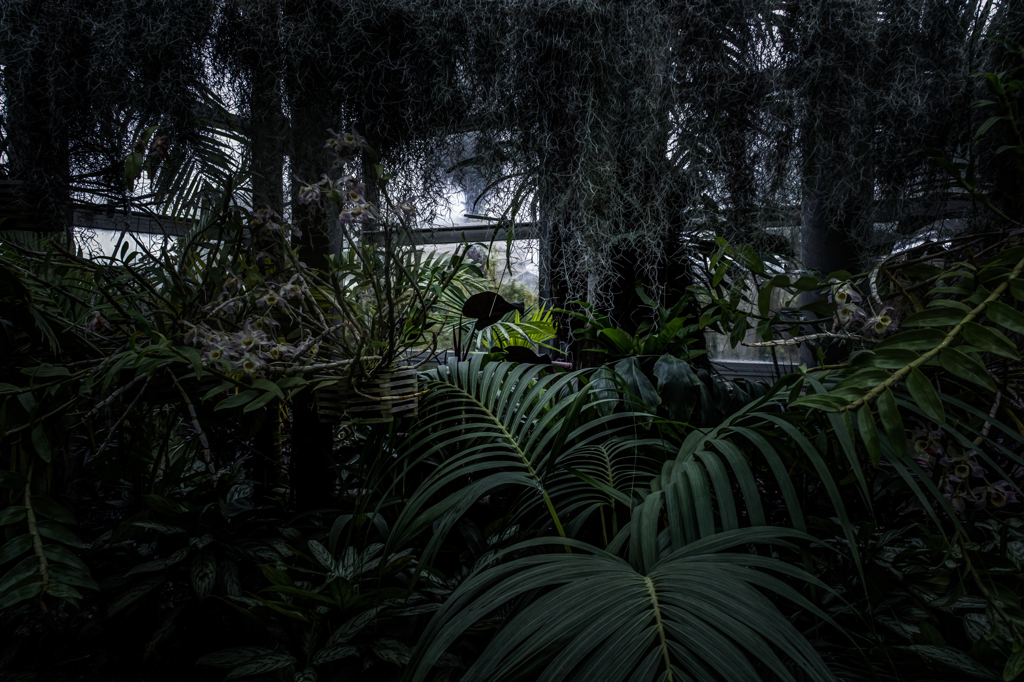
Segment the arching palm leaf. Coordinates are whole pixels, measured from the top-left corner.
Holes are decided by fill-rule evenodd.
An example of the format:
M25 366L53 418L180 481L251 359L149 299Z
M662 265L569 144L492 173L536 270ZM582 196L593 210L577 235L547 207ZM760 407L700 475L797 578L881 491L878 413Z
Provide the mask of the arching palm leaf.
M619 534L619 511L625 509L627 514L642 494L649 491L651 474L656 470L659 459L652 454L664 445L661 440L618 437L607 441L569 450L559 458L556 469L552 474L548 489L557 509L571 519L566 532L572 537L597 511L605 541Z
M450 526L479 498L499 488L516 487L531 492L530 503L543 505L558 534L565 536L563 513L556 508L548 490L551 473L568 443L573 448L585 447L596 437L605 438L608 434L599 429L617 417L599 418L577 427L578 415L590 402L589 387L583 383L583 373L554 373L542 366L501 363L483 364L483 355L476 355L471 361L460 363L453 359L422 383L429 392L421 406L422 419L407 439L414 454L395 466L412 467L431 460L437 463L429 478L415 490L395 524L391 540L399 547L439 520L440 525L424 556L427 563Z
M693 543L660 559L643 572L614 555L573 540L542 539L521 543L507 550L504 555L569 544L573 554L553 553L529 556L478 571L460 587L429 624L413 656L405 680L416 682L426 679L434 662L470 627L502 605L516 599L525 600L464 676L464 681L599 679L603 682L662 680L699 680L760 681L765 668L784 681L795 679L782 657L794 662L809 680L835 679L810 644L762 591L771 592L828 621L827 616L770 571L827 589L814 577L779 560L725 550L753 543L778 542L804 534L773 528L735 530ZM750 659L760 661L761 671Z

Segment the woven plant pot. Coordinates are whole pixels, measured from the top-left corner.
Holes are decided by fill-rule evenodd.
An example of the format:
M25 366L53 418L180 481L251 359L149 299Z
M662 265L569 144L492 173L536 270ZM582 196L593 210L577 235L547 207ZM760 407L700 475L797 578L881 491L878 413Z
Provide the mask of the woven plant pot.
M315 391L318 414L322 422L340 424L363 423L390 423L395 417L416 416L418 412L418 390L417 373L415 369L408 367L381 373L371 381L358 383L359 394L352 388L350 379L346 377L334 384Z

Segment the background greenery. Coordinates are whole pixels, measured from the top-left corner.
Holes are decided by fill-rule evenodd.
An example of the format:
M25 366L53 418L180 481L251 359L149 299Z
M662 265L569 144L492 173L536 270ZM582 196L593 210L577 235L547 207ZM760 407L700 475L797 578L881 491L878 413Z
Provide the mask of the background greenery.
M674 293L635 279L632 326L596 299L567 305L591 359L570 369L478 353L420 370L418 414L383 424L309 420L315 393L354 378L364 348L383 348L399 363L401 340L427 339L456 320L473 288L489 288L485 274L462 260L425 258L386 239L379 250L351 241L335 259L310 250L317 245L286 230L266 254L241 182L226 180L189 214L193 229L172 253L128 246L111 257L85 258L51 221L35 232L6 230L0 243L0 484L4 497L0 551L0 675L12 680L226 679L309 680L906 680L1019 679L1024 672L1023 531L1024 432L1020 356L1024 331L1024 244L1021 237L1020 51L1004 41L993 67L969 80L984 95L973 106L986 117L971 132L985 153L964 155L924 144L912 163L944 174L982 216L953 235L929 235L853 270L787 272L786 257L759 243L702 235L695 277ZM280 344L299 345L305 330L321 329L324 352L258 371L222 364L196 347L189 325L209 322L226 288L242 310L221 331L240 335L246 309L296 272L311 290L280 320ZM696 340L707 328L762 344L810 344L818 360L770 385L724 380L705 364ZM375 167L364 205L391 206L403 185ZM119 183L137 179L151 155L145 147L118 158ZM294 214L295 227L310 228L327 199ZM487 330L523 327L514 312ZM779 294L794 305L772 310Z

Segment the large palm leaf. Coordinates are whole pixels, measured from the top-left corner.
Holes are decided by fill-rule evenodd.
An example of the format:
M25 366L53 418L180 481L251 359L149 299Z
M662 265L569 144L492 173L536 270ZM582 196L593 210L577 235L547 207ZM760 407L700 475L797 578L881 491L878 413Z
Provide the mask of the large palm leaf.
M434 662L471 626L506 603L519 600L518 609L465 674L463 681L534 680L549 682L566 679L599 680L603 682L662 680L760 680L765 669L784 681L795 679L783 658L797 665L809 680L835 679L814 649L764 592L774 593L827 621L827 617L792 587L767 571L827 588L809 574L776 559L725 550L754 543L783 542L799 533L773 528L735 530L693 543L662 557L641 571L614 555L575 540L541 539L521 543L504 552L504 556L569 545L574 553L555 552L528 556L477 571L462 585L428 625L413 656L405 680L415 682L426 679Z
M603 417L587 421L578 419L581 412L594 406L583 372L556 373L544 366L494 362L486 364L481 354L464 363L452 359L423 382L428 394L421 405L422 420L409 434L407 445L410 455L397 461L395 465L408 470L429 462L435 467L427 479L415 489L395 524L391 541L401 547L436 522L440 523L424 557L427 563L449 528L475 501L497 489L512 487L528 492L527 504L539 505L558 533L565 536L564 512L557 509L549 491L551 476L562 454L588 446L615 433L604 429L622 416Z

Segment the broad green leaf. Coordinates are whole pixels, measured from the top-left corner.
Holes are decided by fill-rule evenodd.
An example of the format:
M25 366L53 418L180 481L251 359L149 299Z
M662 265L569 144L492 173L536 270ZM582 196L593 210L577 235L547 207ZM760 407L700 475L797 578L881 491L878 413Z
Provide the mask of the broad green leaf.
M942 367L956 377L968 380L991 391L997 390L996 386L984 365L978 360L955 348L945 347L939 353L939 360Z
M277 380L276 382L277 386L283 390L287 390L305 386L310 382L301 377L294 376L292 377L285 377Z
M272 650L258 647L248 646L243 646L219 651L199 658L196 662L199 664L222 668L234 668L265 655L274 654Z
M1 565L17 557L31 549L32 545L32 536L28 533L15 537L0 547L0 565Z
M125 164L125 178L130 188L134 188L134 183L141 174L143 166L144 156L141 152L132 152L126 157Z
M215 406L214 410L230 409L245 405L261 395L258 391L252 390L247 390L242 392L221 401Z
M77 568L60 564L52 564L47 568L51 578L67 585L85 588L98 591L100 587L88 573Z
M857 411L857 416L858 430L865 445L873 466L876 468L880 465L881 453L877 429L870 405L862 405Z
M42 582L35 582L17 588L11 591L5 591L0 594L0 610L5 609L18 603L37 596L42 592Z
M336 630L327 641L324 651L328 648L348 643L354 637L377 618L380 608L376 607L363 612L355 616L347 621Z
M1024 301L1024 279L1018 278L1012 281L1009 288L1012 296L1019 301Z
M271 392L261 393L255 400L253 400L244 406L243 413L247 413L263 407L275 399L275 394Z
M879 415L884 429L894 449L899 457L906 454L906 434L903 422L891 390L887 388L879 396L877 402Z
M931 308L921 312L910 315L900 324L904 328L921 327L952 326L960 323L964 317L964 313L954 308Z
M47 593L57 597L65 599L75 604L77 599L81 599L82 595L73 587L67 584L51 580L46 589Z
M6 572L0 579L0 594L12 588L29 577L37 574L39 567L38 558L34 555L30 555L25 557Z
M993 125L1002 120L1006 120L1010 118L1009 116L993 116L983 122L976 132L974 138L975 142L985 134Z
M45 496L32 496L31 503L35 512L63 524L70 525L74 525L78 522L71 513L51 499Z
M658 359L654 366L653 373L658 383L658 391L668 410L668 417L674 421L687 421L700 398L700 381L687 362L666 353Z
M52 543L43 544L43 550L45 555L50 562L62 563L76 568L87 574L89 570L84 561L66 547Z
M235 679L241 677L266 673L281 669L295 664L298 661L292 656L285 653L273 653L262 655L243 664L234 669L226 676L225 680Z
M907 378L907 387L913 399L926 415L935 422L941 424L945 422L944 408L929 379L921 370L916 367L911 370Z
M175 350L183 356L190 362L194 370L196 379L200 380L203 374L203 366L201 354L199 349L187 346L178 346Z
M38 520L36 525L40 535L47 538L57 541L69 546L77 548L86 548L89 546L80 540L76 535L59 524L52 521Z
M309 540L308 545L313 556L326 570L333 571L335 563L329 551L321 544L314 540Z
M285 396L280 386L277 384L265 378L258 378L253 383L253 388L264 391L269 391L274 396L283 401L285 400Z
M138 564L130 569L125 575L126 577L137 574L151 572L161 571L185 559L189 552L189 548L180 548L169 557L165 559L150 561Z
M235 384L229 381L225 381L218 386L208 391L201 399L202 403L214 396L220 394L229 389L233 388Z
M891 337L885 339L875 346L875 351L894 349L915 351L930 350L938 346L945 340L946 334L936 329L929 328L897 333Z
M326 647L317 653L311 662L314 666L358 655L359 651L356 647L345 644L338 644Z
M996 329L971 322L964 324L963 337L968 343L984 352L988 352L1019 361L1020 356L1013 342L1002 333Z
M27 514L27 507L16 505L14 506L10 506L0 510L0 526L14 524L19 522L26 518Z
M888 379L891 375L891 373L880 368L866 367L845 378L836 385L835 389L854 388L872 388Z
M42 365L37 367L24 368L20 370L22 374L35 378L40 379L66 376L70 376L70 371L65 367L49 365Z
M1024 334L1024 314L1007 304L999 301L996 301L989 304L986 310L986 315L989 320L1006 328L1017 333Z
M629 354L633 349L633 339L629 334L622 330L617 328L604 328L598 333L605 336L613 343L620 354Z
M951 308L959 310L965 314L970 312L971 308L965 304L959 301L951 299L934 299L929 304L929 308L944 307Z
M1012 654L1005 665L1003 673L1003 678L1004 682L1012 682L1018 678L1024 671L1024 649L1020 649Z
M191 568L191 573L193 588L200 599L204 599L212 592L217 572L217 562L216 557L212 549L205 546L198 554L193 557Z
M910 350L896 349L882 349L858 354L853 366L862 367L872 367L880 369L901 369L920 357L919 353Z
M616 364L614 369L623 379L629 391L651 410L655 410L662 401L654 387L643 373L637 358L631 357L622 360Z
M851 402L845 398L834 395L824 394L808 394L799 398L791 404L792 407L805 406L830 412L836 412L841 410Z
M122 610L150 592L159 585L165 584L167 580L162 576L157 576L139 582L130 587L115 600L111 604L108 609L108 614L113 615Z
M49 441L43 423L36 423L31 430L31 438L32 444L40 458L45 462L49 463L51 460L51 451Z

